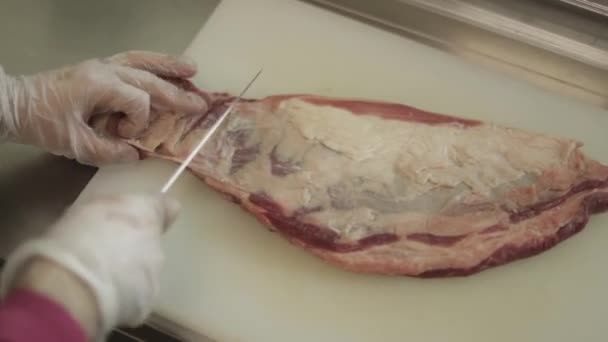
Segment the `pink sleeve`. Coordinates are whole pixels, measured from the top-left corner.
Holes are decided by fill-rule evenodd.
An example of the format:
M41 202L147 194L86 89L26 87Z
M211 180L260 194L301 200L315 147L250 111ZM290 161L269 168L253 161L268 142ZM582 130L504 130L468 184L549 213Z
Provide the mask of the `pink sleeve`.
M0 305L0 342L42 341L53 342L86 342L86 336L83 330L75 320L71 317L67 311L56 303L49 299L32 291L24 290L16 290L10 294Z

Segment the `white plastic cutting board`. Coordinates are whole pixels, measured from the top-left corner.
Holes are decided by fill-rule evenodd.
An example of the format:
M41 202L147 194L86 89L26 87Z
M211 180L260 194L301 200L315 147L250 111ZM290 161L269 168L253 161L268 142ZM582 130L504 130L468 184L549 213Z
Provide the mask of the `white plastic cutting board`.
M162 278L162 294L156 309L157 313L220 341L427 341L478 342L495 341L608 341L608 215L594 217L585 231L540 256L489 270L468 278L426 280L353 274L329 266L271 233L240 208L222 199L189 173L179 180L172 194L183 203L182 216L166 237L167 265ZM608 112L556 96L383 31L293 0L224 0L186 52L201 65L196 84L209 90L238 92L261 65L266 69L248 96L298 92L398 101L429 110L494 121L512 126L580 139L592 157L608 163ZM83 193L83 198L97 192L157 190L176 165L159 161L146 161L137 165L108 167L100 170Z

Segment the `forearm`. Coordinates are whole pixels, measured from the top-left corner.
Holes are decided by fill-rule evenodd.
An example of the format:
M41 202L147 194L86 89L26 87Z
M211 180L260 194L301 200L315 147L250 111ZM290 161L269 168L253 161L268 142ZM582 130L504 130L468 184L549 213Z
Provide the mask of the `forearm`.
M97 335L100 324L99 321L99 314L94 295L88 286L72 273L51 261L41 258L36 257L26 263L16 276L10 291L31 291L44 297L60 306L79 326L89 339Z
M83 342L89 340L95 325L84 322L86 321L95 322L94 313L95 307L84 297L78 302L68 299L55 289L63 287L63 292L73 293L75 296L86 289L66 271L44 260L34 260L24 267L17 277L14 285L0 304L0 341L7 342L43 341L56 342Z
M0 341L7 342L24 342L35 341L58 342L83 342L87 341L87 337L82 329L74 319L61 307L52 301L45 297L32 291L22 290L18 290L10 294L0 306Z

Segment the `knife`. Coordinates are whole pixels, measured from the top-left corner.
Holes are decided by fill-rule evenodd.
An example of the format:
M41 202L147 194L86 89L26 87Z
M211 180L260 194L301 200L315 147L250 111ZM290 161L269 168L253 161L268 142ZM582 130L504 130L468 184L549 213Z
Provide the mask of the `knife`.
M166 194L179 177L213 134L219 127L242 97L262 72L263 68L261 68L253 78L249 82L239 95L221 115L211 128L206 133L201 139L200 141L187 157L174 172L166 182L161 189L161 194Z

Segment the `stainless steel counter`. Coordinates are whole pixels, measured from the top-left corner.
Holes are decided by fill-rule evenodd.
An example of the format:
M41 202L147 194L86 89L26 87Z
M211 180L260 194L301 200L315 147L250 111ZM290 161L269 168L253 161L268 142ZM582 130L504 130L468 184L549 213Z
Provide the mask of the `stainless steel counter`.
M301 0L309 2L449 53L469 62L496 70L562 96L566 96L604 108L608 108L608 16L606 0L423 0L384 0L378 1L356 0Z
M89 58L109 55L129 49L141 49L172 53L179 53L184 50L220 0L108 0L104 1L42 0L4 0L0 5L0 63L10 74L27 74L76 62ZM2 235L0 242L0 256L4 256L20 241L39 232L59 215L78 195L95 172L94 168L82 166L67 160L49 155L34 148L9 144L0 145L0 227Z

